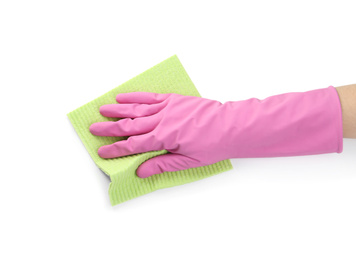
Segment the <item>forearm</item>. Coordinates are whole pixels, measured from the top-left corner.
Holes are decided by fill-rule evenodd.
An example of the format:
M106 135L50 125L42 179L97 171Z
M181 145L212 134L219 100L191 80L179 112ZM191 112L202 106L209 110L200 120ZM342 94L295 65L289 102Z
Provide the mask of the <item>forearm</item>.
M342 109L343 125L343 137L346 138L356 138L356 84L351 84L353 85L348 85L337 87L336 88L337 92L338 92L341 104Z

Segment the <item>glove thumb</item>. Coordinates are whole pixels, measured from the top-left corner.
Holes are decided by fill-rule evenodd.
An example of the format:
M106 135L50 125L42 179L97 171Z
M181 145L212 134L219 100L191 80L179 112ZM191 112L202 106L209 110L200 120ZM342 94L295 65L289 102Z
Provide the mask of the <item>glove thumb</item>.
M183 155L178 154L168 153L169 154L160 155L152 158L142 163L138 168L136 172L137 176L141 178L146 178L151 176L155 174L159 174L165 172L177 171L202 166L199 161Z

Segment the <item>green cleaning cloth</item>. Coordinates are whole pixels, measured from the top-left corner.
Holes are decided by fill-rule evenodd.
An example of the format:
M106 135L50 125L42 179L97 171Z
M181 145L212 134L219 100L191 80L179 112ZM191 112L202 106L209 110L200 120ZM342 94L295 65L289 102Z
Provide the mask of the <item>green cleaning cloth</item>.
M67 115L80 138L93 160L102 171L110 177L111 181L109 188L109 195L111 204L115 205L134 198L162 188L166 188L191 182L223 172L232 169L231 160L225 160L211 165L173 172L166 172L161 174L157 174L147 178L139 178L136 174L136 170L141 163L153 157L167 153L167 150L149 152L112 159L103 159L97 155L97 151L99 147L122 140L127 139L127 137L102 137L92 135L89 131L90 125L96 122L114 120L116 119L103 117L99 112L99 107L105 104L116 104L115 96L120 93L135 92L175 93L183 95L200 96L200 95L187 74L176 55L175 55L117 87L103 95L73 111Z

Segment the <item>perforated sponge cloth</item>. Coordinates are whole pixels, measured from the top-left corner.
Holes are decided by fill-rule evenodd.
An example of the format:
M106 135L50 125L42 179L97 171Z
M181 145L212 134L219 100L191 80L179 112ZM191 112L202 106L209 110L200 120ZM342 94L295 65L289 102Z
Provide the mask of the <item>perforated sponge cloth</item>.
M147 178L139 178L136 174L136 170L141 163L153 157L167 153L166 150L150 152L128 156L112 159L103 159L98 156L97 151L99 147L119 141L128 138L122 137L101 137L92 135L89 131L89 128L92 123L103 121L115 120L116 119L103 117L99 112L99 107L105 104L116 104L115 98L117 94L122 93L142 91L146 92L165 93L175 93L183 95L200 96L198 92L177 57L173 56L166 60L90 102L71 112L67 115L71 122L75 130L92 158L99 168L110 177L111 181L109 188L109 195L111 204L115 205L134 198L162 188L166 188L191 182L223 172L232 169L231 160L225 160L211 165L173 172L166 172L161 174L157 174Z

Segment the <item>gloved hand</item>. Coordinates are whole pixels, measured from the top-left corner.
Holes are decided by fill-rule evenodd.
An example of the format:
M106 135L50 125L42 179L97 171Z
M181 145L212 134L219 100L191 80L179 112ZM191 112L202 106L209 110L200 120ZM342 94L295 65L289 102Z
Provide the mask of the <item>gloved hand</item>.
M137 170L137 175L143 178L167 171L177 171L212 164L225 159L237 158L268 157L306 155L336 152L342 152L342 116L340 103L336 88L331 87L304 92L294 92L272 96L262 100L255 98L239 101L231 101L223 104L217 101L193 96L185 96L177 94L162 94L143 92L135 92L119 94L116 99L119 104L104 105L99 109L102 116L124 118L115 122L99 122L89 126L92 134L102 136L129 136L129 138L112 144L100 147L98 151L99 156L103 158L113 158L156 150L166 150L170 153L152 158L141 164Z

